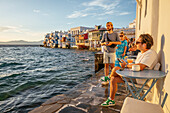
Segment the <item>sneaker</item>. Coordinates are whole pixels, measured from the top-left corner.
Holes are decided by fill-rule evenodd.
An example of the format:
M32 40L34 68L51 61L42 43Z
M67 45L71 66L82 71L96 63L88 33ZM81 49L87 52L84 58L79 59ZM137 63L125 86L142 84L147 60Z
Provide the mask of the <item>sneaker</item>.
M103 77L102 76L100 80L103 82L100 84L104 85L108 85L109 83L110 78L107 76Z
M106 82L110 80L111 79L107 76L103 77L102 76L100 80L103 82Z
M100 105L103 106L107 107L110 106L115 106L115 101L108 98L107 101L106 101Z

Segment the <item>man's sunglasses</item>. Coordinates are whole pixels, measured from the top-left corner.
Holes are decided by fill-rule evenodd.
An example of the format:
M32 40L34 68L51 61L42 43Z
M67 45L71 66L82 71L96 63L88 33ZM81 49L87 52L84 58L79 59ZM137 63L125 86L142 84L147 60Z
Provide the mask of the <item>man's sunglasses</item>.
M136 45L140 43L143 44L142 42L138 42L137 40Z
M123 37L123 35L120 35L120 37Z

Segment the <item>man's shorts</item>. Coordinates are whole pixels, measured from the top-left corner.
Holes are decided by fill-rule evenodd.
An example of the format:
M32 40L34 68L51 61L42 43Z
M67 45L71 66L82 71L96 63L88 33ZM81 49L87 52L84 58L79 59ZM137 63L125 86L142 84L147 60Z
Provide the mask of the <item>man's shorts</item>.
M103 62L104 64L107 63L115 63L115 57L116 57L115 53L110 53L104 52L103 58Z

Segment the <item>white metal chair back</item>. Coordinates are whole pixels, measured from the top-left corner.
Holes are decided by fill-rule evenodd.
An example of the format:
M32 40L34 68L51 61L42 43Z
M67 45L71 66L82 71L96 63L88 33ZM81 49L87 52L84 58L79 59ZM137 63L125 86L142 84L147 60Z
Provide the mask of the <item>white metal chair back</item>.
M160 65L159 61L154 67L153 71L154 70L160 70L161 63Z

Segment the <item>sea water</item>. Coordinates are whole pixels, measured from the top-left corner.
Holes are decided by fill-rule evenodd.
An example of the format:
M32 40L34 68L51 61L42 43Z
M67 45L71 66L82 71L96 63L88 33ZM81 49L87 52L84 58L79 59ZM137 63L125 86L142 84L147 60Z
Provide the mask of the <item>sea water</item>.
M27 47L15 46L11 47L5 46L7 47L0 47L0 112L20 113L24 113L34 109L50 98L56 95L65 93L67 91L82 82L86 80L94 74L94 53L86 50L64 49L55 48L55 49L39 47ZM83 60L88 59L90 60Z

